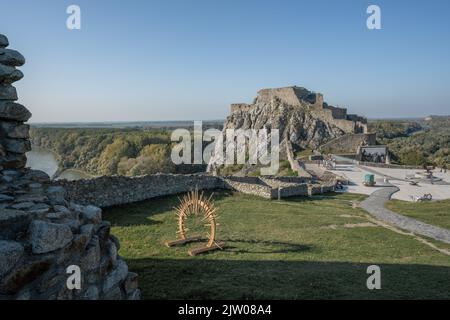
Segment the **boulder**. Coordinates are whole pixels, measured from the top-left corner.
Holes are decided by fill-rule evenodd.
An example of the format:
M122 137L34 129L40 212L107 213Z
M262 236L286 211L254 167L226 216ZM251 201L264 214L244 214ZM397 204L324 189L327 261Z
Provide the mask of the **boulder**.
M128 267L126 263L121 259L119 259L116 266L107 276L103 283L103 292L107 292L117 285L122 281L125 280L128 275Z
M6 241L0 240L0 278L10 271L23 255L24 253L24 248L20 243L12 241Z
M32 115L28 109L22 105L14 102L8 101L1 101L0 99L0 119L19 121L25 122L29 120L30 119Z
M81 212L84 220L85 220L91 223L97 224L101 222L102 218L102 210L95 206L89 205L84 207L83 207Z
M85 224L80 227L80 232L81 234L85 234L89 236L90 237L92 237L94 233L95 229L93 224Z
M23 154L31 150L31 144L29 140L21 139L4 139L3 138L2 143L8 152Z
M0 202L10 201L14 200L14 197L9 196L4 194L0 194Z
M12 293L16 293L20 290L27 284L35 280L49 270L51 266L52 262L52 257L46 256L35 256L30 258L23 262L19 262L8 274L6 277L2 278L0 276L0 293L5 292L10 294Z
M73 237L72 231L69 226L65 225L51 223L44 221L35 220L31 223L30 230L30 240L32 248L33 253L40 254L50 252L61 248L65 246L72 241Z
M39 203L26 210L29 212L36 215L41 215L49 212L50 208L50 206L44 203Z
M0 100L17 100L18 98L16 88L10 85L0 84Z
M43 183L50 182L50 178L45 172L38 170L26 170L28 171L24 174L23 179L25 179L37 182Z
M26 124L17 123L13 122L0 122L0 132L3 132L6 137L18 139L29 139L29 132L30 126Z
M21 154L9 153L5 156L0 157L0 163L4 170L5 169L13 169L24 168L26 164L26 158L25 154Z
M0 34L0 48L4 48L8 47L9 43L8 38L4 35Z
M124 287L126 294L130 294L134 292L137 288L138 290L138 274L131 272L129 272L127 277L124 283Z
M80 267L83 270L93 270L99 267L100 261L101 256L100 245L97 237L93 237L89 243L87 248L84 254L81 258L81 262Z
M13 239L15 240L20 233L26 231L32 219L32 214L24 211L19 210L7 209L0 209L0 233L3 239Z
M117 262L118 254L117 249L115 245L112 241L109 241L107 244L107 253L109 256L110 257L112 266L116 266Z
M2 64L8 66L21 66L25 64L25 60L24 56L17 51L15 50L0 48L0 64Z
M108 291L104 292L102 299L105 300L121 300L122 298L122 292L120 288L121 287L116 286Z
M141 293L140 289L137 289L135 290L127 296L127 300L141 300Z
M98 286L92 285L88 287L88 288L85 292L80 295L80 299L85 300L98 300L99 298L99 291L97 287Z
M19 70L15 69L15 67L7 66L0 64L0 83L7 84L11 84L23 78L23 73Z
M25 210L29 209L35 205L35 203L33 202L21 202L14 204L10 206L10 208L18 210Z
M52 204L55 205L61 205L65 203L65 190L63 187L59 186L52 186L47 189L47 196Z

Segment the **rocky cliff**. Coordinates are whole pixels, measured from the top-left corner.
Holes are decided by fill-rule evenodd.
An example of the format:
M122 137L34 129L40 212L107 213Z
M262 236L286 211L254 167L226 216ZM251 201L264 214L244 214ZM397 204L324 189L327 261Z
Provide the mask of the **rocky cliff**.
M367 131L367 120L356 115L348 114L346 109L332 106L324 102L322 94L312 92L304 88L294 86L282 88L260 90L252 104L231 104L231 115L225 120L224 130L233 128L238 129L279 129L280 135L280 153L284 153L286 142L290 141L295 151L308 148L315 149L326 142L348 133L363 133Z

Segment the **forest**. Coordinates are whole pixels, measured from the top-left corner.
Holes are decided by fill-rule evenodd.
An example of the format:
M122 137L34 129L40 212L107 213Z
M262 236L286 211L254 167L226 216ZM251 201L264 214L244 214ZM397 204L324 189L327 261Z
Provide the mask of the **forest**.
M393 163L408 165L432 165L440 167L444 166L449 167L450 161L450 117L438 117L429 117L424 120L411 121L393 120L378 120L369 122L369 132L377 132L377 143L388 145Z
M51 150L57 154L62 168L76 168L94 175L118 175L135 176L156 173L190 173L204 170L204 166L200 165L194 166L175 166L170 159L172 143L170 139L170 131L165 129L115 128L59 128L31 127L30 133L32 144Z
M170 136L172 131L168 128L144 128L140 127L120 128L61 128L37 126L32 126L30 131L32 144L51 150L57 154L62 169L74 168L82 170L93 175L117 175L134 176L157 173L191 173L205 171L207 165L174 165L170 158L172 147L175 142L171 142ZM450 117L431 117L426 120L375 120L369 122L369 132L377 132L377 143L388 145L393 163L409 165L432 165L449 167L450 159ZM223 174L229 172L225 169Z

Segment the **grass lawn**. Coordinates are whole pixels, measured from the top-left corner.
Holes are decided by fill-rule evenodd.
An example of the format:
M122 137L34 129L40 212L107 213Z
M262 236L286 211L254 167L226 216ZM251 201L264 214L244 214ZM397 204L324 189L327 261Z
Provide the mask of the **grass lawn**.
M121 240L120 254L127 260L131 271L138 272L144 299L337 299L358 298L362 299L431 298L450 298L450 257L432 249L413 238L370 224L362 210L352 208L351 201L361 201L365 196L348 194L333 194L308 198L292 198L280 201L268 200L242 194L220 191L213 196L220 213L219 238L228 244L226 250L193 257L187 256L187 250L200 244L194 244L171 248L165 246L164 241L176 239L176 217L173 208L178 202L177 196L170 196L104 210L104 218L113 224L112 232ZM382 268L382 290L367 290L367 265L376 264Z
M450 230L450 200L435 201L427 202L422 202L416 203L398 200L392 200L387 203L386 207L391 210L397 213L414 218L423 222L442 227Z

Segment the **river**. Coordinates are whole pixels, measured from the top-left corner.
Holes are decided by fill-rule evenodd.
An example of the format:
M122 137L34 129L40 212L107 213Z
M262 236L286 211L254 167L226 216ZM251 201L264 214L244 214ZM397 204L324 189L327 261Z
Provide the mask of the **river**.
M57 159L55 154L47 149L41 148L37 146L32 146L32 150L26 154L27 158L27 162L26 166L36 170L40 170L45 172L52 178L58 171L59 167ZM56 179L78 180L81 179L90 178L90 175L79 170L73 169L66 169L60 173Z

